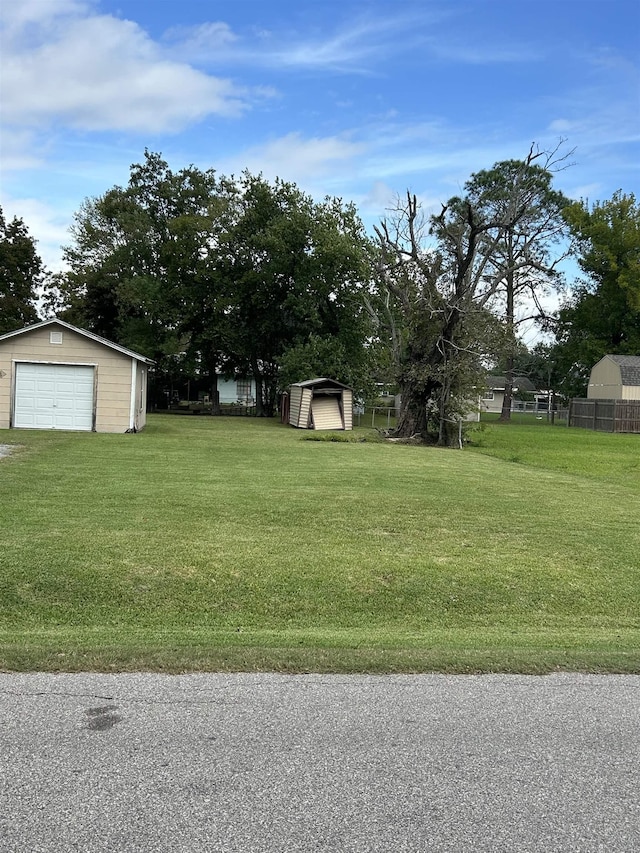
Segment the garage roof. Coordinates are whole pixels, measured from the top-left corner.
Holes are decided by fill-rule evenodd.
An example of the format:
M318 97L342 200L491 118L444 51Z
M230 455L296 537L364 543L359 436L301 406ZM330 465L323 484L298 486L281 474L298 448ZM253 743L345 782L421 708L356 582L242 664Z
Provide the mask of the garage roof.
M18 330L0 335L0 341L38 329L48 326L60 326L101 344L148 365L153 365L154 361L141 354L135 352L86 330L74 326L64 321L54 318L22 328Z

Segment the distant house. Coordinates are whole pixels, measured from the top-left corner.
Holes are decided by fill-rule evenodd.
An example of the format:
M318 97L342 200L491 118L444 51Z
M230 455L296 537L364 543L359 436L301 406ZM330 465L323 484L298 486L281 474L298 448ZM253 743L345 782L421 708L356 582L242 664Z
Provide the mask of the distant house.
M506 389L506 376L489 375L486 379L486 387L480 398L480 412L486 412L501 413ZM526 377L515 377L513 383L513 395L523 392L536 396L536 389L533 383Z
M255 379L248 377L240 377L232 379L227 379L218 376L217 386L220 404L240 404L246 406L251 406L255 405L256 399L256 392Z
M146 424L147 372L153 361L144 356L87 331L60 320L48 320L0 336L0 428L14 428L108 432L139 431Z
M591 372L587 390L587 399L628 400L640 400L640 356L632 355L606 355L593 366Z

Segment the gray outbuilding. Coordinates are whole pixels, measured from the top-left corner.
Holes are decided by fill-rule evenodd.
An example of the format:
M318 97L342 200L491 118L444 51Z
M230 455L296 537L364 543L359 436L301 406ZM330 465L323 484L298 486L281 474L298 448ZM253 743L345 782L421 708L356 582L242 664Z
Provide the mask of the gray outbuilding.
M351 388L333 379L317 378L290 385L289 397L289 424L298 428L320 430L351 430L353 426L353 393Z
M147 371L153 360L57 318L32 325L0 336L0 428L54 429L105 432L133 432L142 429L146 423Z

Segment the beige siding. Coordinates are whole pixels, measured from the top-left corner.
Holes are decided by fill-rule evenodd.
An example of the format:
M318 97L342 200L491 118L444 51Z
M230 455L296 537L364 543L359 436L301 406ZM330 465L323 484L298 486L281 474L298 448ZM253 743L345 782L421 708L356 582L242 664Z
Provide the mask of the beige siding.
M343 408L344 430L352 430L353 426L353 394L351 390L344 389L342 397Z
M340 411L339 398L336 396L318 396L313 398L312 407L313 429L320 430L343 429L343 425L342 416Z
M12 389L12 365L11 356L5 345L5 348L0 341L0 429L9 428L10 422L11 399Z
M307 388L303 388L302 393L299 418L298 421L298 427L307 428L309 427L311 404L313 395L311 389Z
M136 380L135 399L134 422L135 427L138 431L144 428L146 424L146 409L148 372L146 365L140 362L136 362Z
M302 388L300 387L292 386L290 390L290 401L289 424L297 427L300 426L299 419L300 421L300 411L302 399Z
M13 388L13 361L92 364L96 366L96 377L97 393L95 402L96 418L96 432L124 432L130 427L132 374L131 369L132 358L65 328L46 326L0 341L0 428L8 428L10 424L11 400ZM50 332L61 332L62 344L50 343Z
M622 393L620 399L631 401L636 401L640 400L640 386L632 386L622 386Z
M605 356L592 368L589 382L587 390L587 399L619 399L623 397L623 389L621 378L620 366L611 359Z

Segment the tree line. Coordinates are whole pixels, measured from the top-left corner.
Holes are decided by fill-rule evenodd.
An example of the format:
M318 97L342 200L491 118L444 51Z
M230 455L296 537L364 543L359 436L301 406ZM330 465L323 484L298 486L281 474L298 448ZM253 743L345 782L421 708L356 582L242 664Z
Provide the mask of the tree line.
M524 159L503 161L470 176L461 193L428 217L410 191L368 235L354 205L329 196L318 203L292 183L244 173L237 178L190 166L174 172L160 154L146 151L142 162L131 167L128 184L85 201L74 217L69 245L64 248L65 273L47 274L22 219L6 222L0 210L0 334L37 321L39 309L155 359L154 383L157 395L170 384L190 379L206 387L216 410L218 376L254 377L258 415L274 415L279 393L292 382L323 375L351 385L362 399L372 395L377 381L394 384L402 398L396 435L417 435L445 446L455 439L458 421L485 383L488 369L499 367L506 377L504 420L509 418L514 376L528 374L541 386L569 395L583 394L591 366L606 353L640 354L640 209L633 195L619 192L605 202L571 201L553 187L555 174L567 166L567 154L532 148ZM550 316L544 311L545 295L566 286L561 267L569 255L575 258L582 275L571 283L559 310ZM520 340L521 323L534 320L554 339L529 351Z

